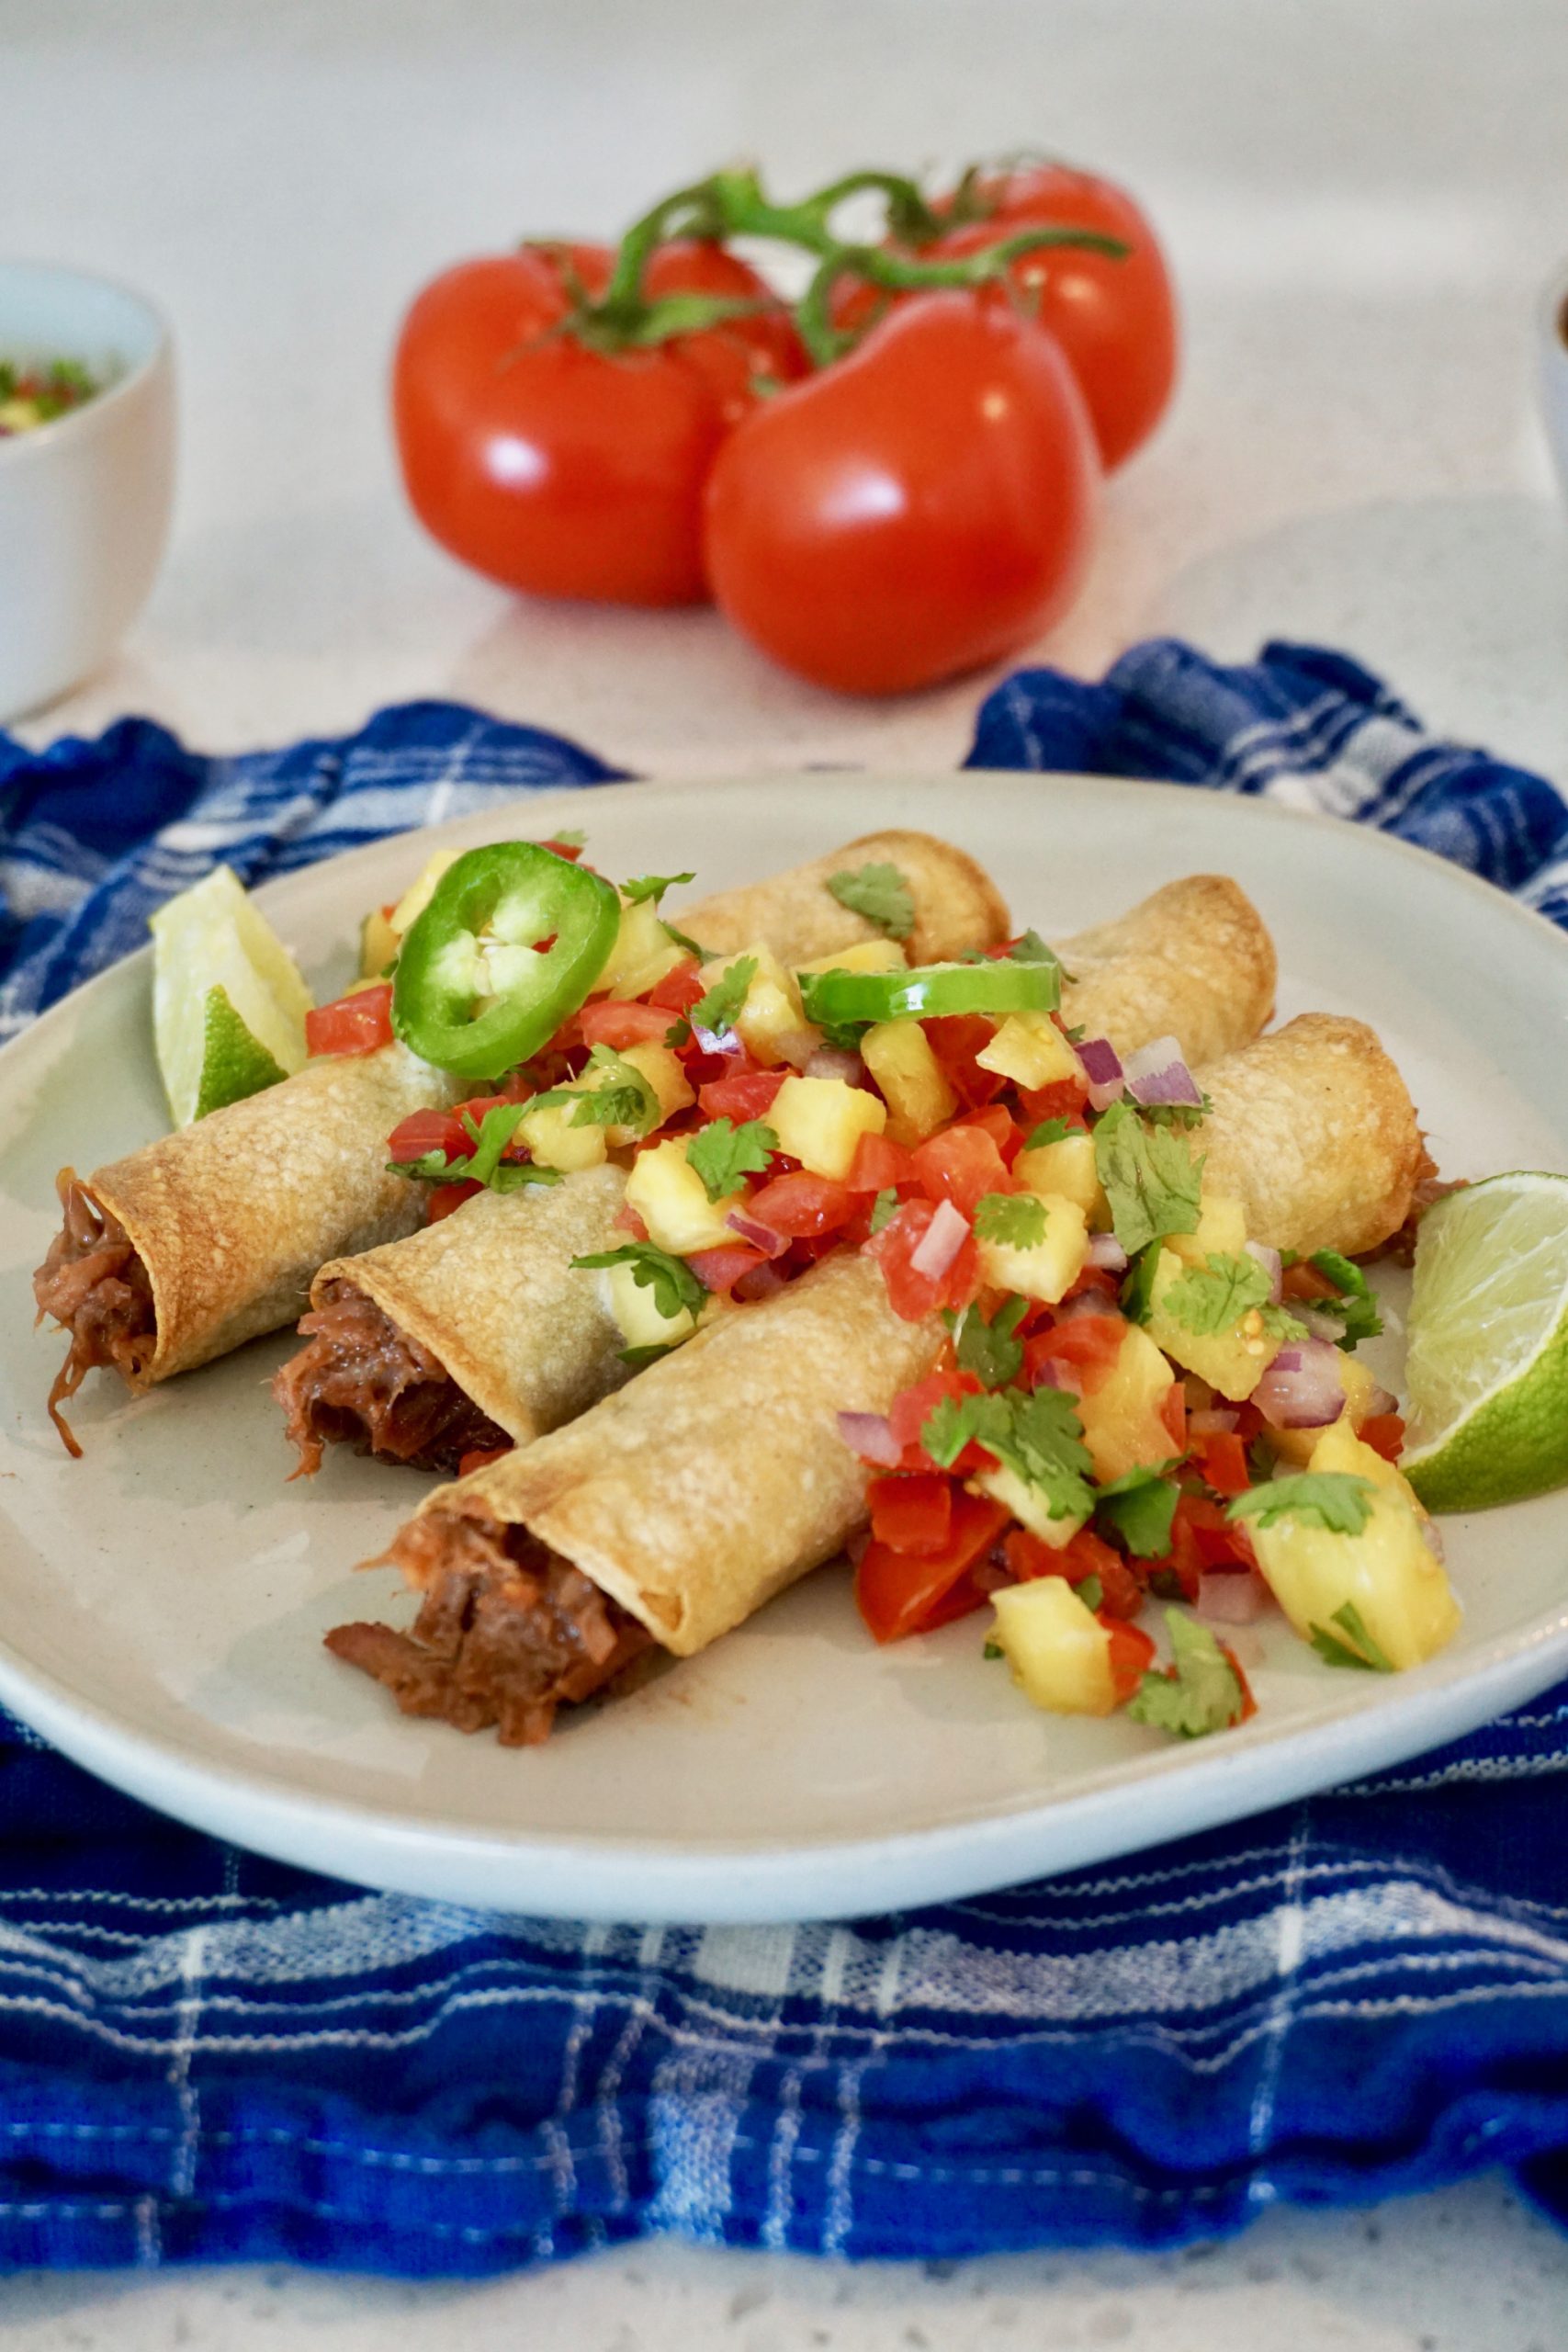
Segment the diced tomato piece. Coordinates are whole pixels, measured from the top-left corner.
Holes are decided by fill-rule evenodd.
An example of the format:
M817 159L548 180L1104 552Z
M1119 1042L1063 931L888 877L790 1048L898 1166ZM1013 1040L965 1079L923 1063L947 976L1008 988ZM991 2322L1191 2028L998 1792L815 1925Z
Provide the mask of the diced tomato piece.
M698 1098L703 1114L710 1119L728 1116L738 1125L765 1116L790 1071L762 1069L752 1067L714 1079L699 1086Z
M1067 1078L1038 1089L1019 1091L1021 1109L1029 1127L1047 1120L1060 1118L1071 1127L1086 1127L1087 1086L1080 1079Z
M942 1553L951 1540L954 1487L952 1478L934 1473L906 1475L894 1473L872 1478L867 1490L874 1539L898 1553L930 1556Z
M749 1272L740 1276L734 1285L730 1295L736 1300L749 1304L757 1303L774 1295L784 1286L789 1277L787 1266L780 1261L763 1260Z
M1179 1376L1163 1400L1159 1410L1162 1422L1171 1439L1173 1452L1179 1453L1185 1451L1187 1443L1187 1397L1183 1382Z
M1242 1705L1239 1722L1244 1724L1258 1713L1257 1703L1243 1666L1230 1645L1216 1636L1218 1645L1235 1676L1240 1688Z
M587 1046L604 1045L618 1052L630 1046L651 1041L662 1042L671 1023L669 1012L642 1002L609 1000L582 1005L576 1017L581 1037Z
M747 1204L746 1215L795 1239L836 1233L856 1211L856 1200L844 1184L802 1170L777 1177L761 1186Z
M649 1238L648 1230L640 1215L631 1204L624 1202L612 1221L614 1227L623 1230L639 1241L646 1241Z
M435 1150L448 1159L467 1155L472 1147L455 1113L430 1109L415 1112L401 1121L388 1138L387 1148L389 1159L400 1162L414 1161Z
M1219 1494L1231 1498L1245 1492L1252 1483L1245 1446L1237 1434L1223 1431L1210 1433L1198 1440L1193 1448L1193 1458L1205 1482Z
M582 844L557 840L552 838L541 845L565 860L575 863L582 856Z
M1303 1260L1284 1270L1281 1278L1281 1295L1283 1299L1308 1302L1338 1295L1334 1283L1307 1260Z
M1032 1387L1047 1381L1049 1366L1071 1365L1078 1374L1077 1393L1089 1396L1101 1387L1117 1362L1127 1328L1124 1317L1086 1313L1036 1333L1024 1342L1024 1366Z
M304 1017L307 1051L311 1056L356 1056L371 1053L392 1042L390 1013L392 983L383 982L356 990L324 1006L310 1010Z
M1145 1577L1125 1558L1107 1544L1101 1548L1110 1555L1101 1562L1095 1572L1100 1575L1102 1590L1102 1609L1105 1613L1121 1619L1130 1619L1136 1616L1146 1596Z
M1156 1656L1156 1645L1151 1636L1141 1628L1103 1611L1099 1616L1110 1637L1109 1659L1116 1702L1120 1705L1131 1699Z
M981 1385L975 1375L948 1366L932 1371L924 1380L900 1394L889 1408L888 1420L894 1439L903 1451L902 1467L908 1470L929 1469L934 1466L921 1447L921 1433L931 1410L945 1398L956 1399L981 1393ZM967 1445L951 1468L961 1476L983 1465L987 1458L975 1445Z
M856 1600L863 1620L878 1643L894 1641L925 1629L971 1566L987 1552L1010 1518L1006 1507L955 1487L953 1492L952 1522L948 1542L942 1551L924 1555L897 1552L888 1544L874 1540L862 1557L855 1578Z
M741 1278L767 1261L761 1253L739 1241L735 1246L721 1246L691 1254L684 1260L706 1290L727 1295Z
M465 1477L474 1471L502 1458L514 1449L510 1442L501 1447L491 1449L473 1449L462 1454L459 1459L458 1476Z
M912 1174L931 1202L950 1201L971 1219L980 1200L988 1193L1011 1192L1014 1185L994 1137L975 1123L964 1122L949 1127L923 1142L912 1154Z
M930 1019L920 1023L948 1081L966 1108L979 1107L994 1100L1007 1082L998 1075L980 1068L974 1057L990 1043L996 1033L997 1023L982 1015L962 1014Z
M705 992L696 958L687 957L674 967L647 991L645 1002L674 1016L684 1015Z
M848 1190L856 1193L873 1193L915 1182L910 1148L869 1132L861 1135L851 1169L844 1182Z
M1018 1526L1010 1530L1004 1540L1003 1549L1008 1567L1017 1582L1032 1581L1064 1573L1061 1552L1050 1546L1032 1531Z
M482 1185L471 1180L464 1180L434 1186L429 1197L426 1211L427 1224L439 1221L460 1206L464 1202L485 1189Z
M911 1262L935 1216L935 1206L927 1199L911 1200L864 1245L865 1252L879 1261L894 1311L904 1320L920 1321L947 1303L944 1290L951 1267L940 1277L921 1272Z
M1405 1435L1405 1425L1403 1417L1395 1412L1370 1416L1363 1423L1359 1432L1360 1439L1386 1460L1396 1464L1402 1453Z
M1256 1565L1251 1537L1244 1524L1228 1520L1224 1507L1207 1498L1185 1493L1179 1498L1173 1521L1173 1550L1177 1555L1176 1566L1185 1583L1184 1565L1194 1560L1199 1568Z
M1010 1168L1023 1145L1023 1134L1006 1109L999 1102L993 1102L968 1114L962 1123L965 1126L988 1135L996 1146L1005 1164Z

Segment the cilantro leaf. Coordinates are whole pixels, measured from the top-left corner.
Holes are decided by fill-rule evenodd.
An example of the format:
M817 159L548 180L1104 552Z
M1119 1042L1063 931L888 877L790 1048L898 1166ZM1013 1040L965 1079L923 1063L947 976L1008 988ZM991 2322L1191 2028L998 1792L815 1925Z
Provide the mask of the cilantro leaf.
M761 1120L748 1121L737 1127L728 1116L720 1116L699 1130L687 1143L686 1159L702 1180L709 1201L714 1203L737 1191L744 1175L766 1171L771 1155L780 1149L777 1134Z
M731 962L709 989L690 1008L687 1017L693 1029L717 1035L733 1031L758 967L757 957L743 955Z
M1133 1555L1143 1558L1162 1558L1170 1549L1172 1522L1179 1490L1161 1470L1140 1464L1097 1490L1096 1518L1107 1523L1120 1535ZM1169 1471L1179 1456L1164 1466Z
M1063 1139L1070 1133L1075 1132L1066 1120L1060 1118L1050 1118L1037 1125L1030 1133L1023 1148L1026 1151L1040 1148Z
M644 1136L660 1124L662 1114L656 1092L644 1075L612 1048L601 1044L591 1048L589 1062L579 1080L537 1095L517 1108L517 1116L540 1108L570 1106L572 1127L626 1125ZM591 1069L606 1073L610 1082L588 1089L581 1081ZM487 1123L496 1113L487 1114Z
M676 1350L682 1342L678 1340L627 1347L619 1351L619 1360L633 1370L640 1370Z
M628 902L635 904L652 899L656 909L669 888L688 884L696 878L694 872L685 872L670 876L649 875L626 881L621 886L621 896Z
M920 1444L930 1458L944 1470L951 1468L967 1442L976 1434L975 1407L986 1400L980 1398L946 1396L939 1399L925 1419L920 1430Z
M1149 1243L1133 1257L1120 1291L1120 1303L1130 1319L1141 1324L1147 1324L1152 1309L1153 1288L1157 1271L1161 1245L1157 1240Z
M1092 1613L1098 1611L1103 1604L1104 1595L1101 1581L1098 1575L1091 1573L1074 1587L1078 1599Z
M1131 1256L1152 1241L1170 1235L1195 1231L1199 1222L1202 1159L1195 1160L1187 1143L1172 1130L1146 1128L1127 1103L1117 1103L1105 1112L1094 1132L1097 1173L1111 1206L1116 1238Z
M873 1205L870 1222L870 1233L874 1235L881 1231L897 1213L901 1204L897 1189L889 1187L878 1192Z
M1094 1499L1086 1476L1091 1465L1073 1399L1065 1393L1046 1387L1027 1395L1013 1389L939 1401L922 1426L921 1442L927 1453L943 1468L949 1468L972 1439L1044 1498L1049 1517L1088 1518Z
M1360 1532L1370 1518L1375 1488L1371 1480L1354 1474L1305 1472L1273 1479L1234 1498L1226 1509L1231 1520L1254 1519L1266 1529L1282 1516L1291 1515L1331 1532L1353 1535Z
M1210 1252L1202 1267L1189 1267L1168 1288L1161 1304L1189 1330L1201 1337L1231 1331L1256 1309L1265 1332L1280 1340L1305 1337L1305 1327L1287 1311L1269 1302L1270 1278L1262 1265L1248 1254Z
M574 847L580 850L586 845L587 835L584 830L578 828L554 830L547 838L549 842L566 847Z
M1336 1285L1339 1296L1312 1300L1313 1309L1342 1318L1344 1327L1335 1343L1346 1351L1353 1350L1361 1340L1379 1336L1385 1327L1363 1271L1348 1258L1329 1249L1313 1252L1310 1262L1316 1271Z
M1197 1126L1213 1110L1212 1101L1205 1092L1199 1106L1185 1103L1146 1104L1140 1107L1140 1114L1149 1126L1172 1128L1186 1132Z
M591 1270L625 1264L631 1267L635 1284L652 1289L657 1311L667 1319L673 1319L684 1309L694 1315L700 1312L708 1293L686 1261L665 1251L650 1242L633 1241L608 1250L573 1258L571 1264L575 1269Z
M1133 1719L1186 1738L1201 1736L1239 1723L1245 1704L1241 1680L1210 1628L1178 1610L1168 1609L1164 1612L1174 1652L1171 1668L1145 1672L1126 1711Z
M561 1181L560 1172L526 1162L504 1161L502 1157L529 1102L494 1104L478 1124L465 1113L463 1125L474 1148L470 1154L449 1159L436 1148L412 1161L387 1163L388 1170L412 1179L437 1183L474 1181L499 1192L511 1193L530 1184L553 1184Z
M1045 1238L1047 1216L1043 1202L1030 1194L988 1193L977 1203L972 1225L978 1238L1002 1245L1025 1250L1040 1245Z
M846 869L829 877L827 886L831 895L849 910L859 914L897 942L908 939L913 931L915 917L914 900L907 881L897 866L889 863L872 863L857 869Z
M1395 1671L1393 1663L1370 1633L1354 1603L1348 1601L1333 1613L1328 1627L1314 1623L1310 1628L1310 1646L1331 1666L1385 1673ZM1338 1634L1331 1631L1330 1627L1339 1627Z
M1006 960L1025 963L1061 966L1055 952L1032 927L1012 942L1007 952Z
M1026 1298L1015 1295L1004 1300L987 1323L976 1303L966 1308L956 1329L955 1354L958 1369L974 1374L987 1390L1005 1386L1016 1377L1022 1365L1023 1345L1013 1336L1030 1304Z

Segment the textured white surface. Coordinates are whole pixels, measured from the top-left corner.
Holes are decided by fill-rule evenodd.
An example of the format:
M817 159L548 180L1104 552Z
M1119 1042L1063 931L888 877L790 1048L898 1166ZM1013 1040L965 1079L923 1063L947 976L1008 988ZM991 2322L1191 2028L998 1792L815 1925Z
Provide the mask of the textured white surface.
M166 303L179 335L186 419L175 539L161 587L118 664L28 730L36 738L146 708L214 746L349 726L381 700L438 692L576 731L624 762L674 773L817 761L917 764L953 758L968 741L973 684L890 707L838 705L771 673L710 619L523 609L445 561L400 509L380 418L383 356L403 300L454 255L530 231L606 231L705 161L755 151L789 187L859 159L943 157L1027 140L1099 163L1141 188L1169 238L1186 301L1190 359L1179 405L1160 439L1114 484L1094 577L1049 658L1089 672L1144 632L1181 629L1235 659L1270 634L1322 637L1380 664L1435 725L1559 768L1568 741L1568 556L1530 404L1530 299L1568 243L1562 175L1568 15L1556 0L491 0L232 6L231 0L0 0L6 246L125 274ZM1493 2183L1368 2217L1273 2216L1235 2247L1207 2256L991 2261L939 2278L653 2248L512 2283L412 2290L250 2271L155 2282L57 2279L0 2287L0 2335L21 2347L320 2346L529 2346L581 2352L806 2352L1123 2346L1131 2352L1249 2352L1260 2342L1359 2352L1555 2352L1568 2331L1563 2245Z

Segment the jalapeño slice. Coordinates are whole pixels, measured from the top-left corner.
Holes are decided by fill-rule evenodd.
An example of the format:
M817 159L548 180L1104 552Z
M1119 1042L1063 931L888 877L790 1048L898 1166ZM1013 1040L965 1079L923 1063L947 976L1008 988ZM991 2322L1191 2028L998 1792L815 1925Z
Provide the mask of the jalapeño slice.
M807 1020L825 1026L863 1023L880 1023L976 1013L1000 1016L1021 1012L1051 1012L1059 1002L1060 969L1059 964L988 960L973 963L949 962L883 972L860 972L840 969L797 975Z
M432 1066L468 1079L494 1079L536 1052L586 998L614 949L620 920L619 894L605 879L537 843L514 842L477 848L461 855L445 874L401 943L393 984L391 1016L395 1035Z

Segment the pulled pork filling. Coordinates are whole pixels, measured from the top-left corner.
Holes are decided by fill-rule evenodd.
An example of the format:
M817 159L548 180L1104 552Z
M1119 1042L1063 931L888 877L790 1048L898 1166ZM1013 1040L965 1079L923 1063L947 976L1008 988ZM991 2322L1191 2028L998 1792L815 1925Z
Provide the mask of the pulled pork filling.
M298 1476L318 1470L325 1444L349 1442L364 1452L424 1468L454 1472L467 1452L506 1450L512 1440L473 1403L430 1351L399 1329L378 1305L346 1280L334 1280L299 1327L308 1342L276 1373L273 1392L287 1417L287 1433L301 1455Z
M586 1701L653 1645L650 1634L569 1562L520 1529L436 1509L423 1514L400 1531L386 1558L424 1594L418 1618L408 1634L371 1622L344 1625L325 1635L328 1649L385 1685L405 1714L442 1719L465 1733L495 1727L502 1746L532 1746L548 1737L558 1705Z
M32 1280L39 1320L51 1315L70 1332L70 1349L49 1395L48 1411L71 1455L80 1458L81 1448L59 1409L62 1400L73 1396L90 1370L102 1366L117 1370L133 1388L141 1384L157 1345L155 1307L148 1272L119 1221L96 1204L73 1172L66 1169L56 1181L64 1223Z

